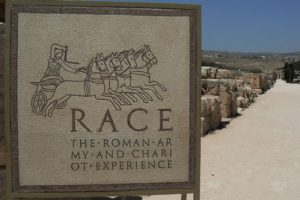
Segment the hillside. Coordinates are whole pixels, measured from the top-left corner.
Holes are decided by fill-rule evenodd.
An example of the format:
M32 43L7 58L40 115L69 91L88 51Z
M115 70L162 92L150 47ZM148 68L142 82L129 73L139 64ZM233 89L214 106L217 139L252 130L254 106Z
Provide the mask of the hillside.
M204 65L210 65L215 64L224 68L247 71L269 71L281 68L284 66L284 62L290 59L300 60L300 52L284 53L249 53L237 52L217 51L213 51L207 50L209 51L204 51L203 62Z

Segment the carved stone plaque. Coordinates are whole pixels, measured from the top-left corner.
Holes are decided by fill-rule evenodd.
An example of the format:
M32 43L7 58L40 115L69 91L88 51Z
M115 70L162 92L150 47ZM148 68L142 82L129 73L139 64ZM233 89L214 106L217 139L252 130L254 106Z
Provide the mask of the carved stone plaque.
M196 148L196 125L195 121L196 109L197 37L197 9L141 7L125 7L38 5L16 5L11 7L11 125L12 165L14 192L99 192L133 190L191 189L195 186Z

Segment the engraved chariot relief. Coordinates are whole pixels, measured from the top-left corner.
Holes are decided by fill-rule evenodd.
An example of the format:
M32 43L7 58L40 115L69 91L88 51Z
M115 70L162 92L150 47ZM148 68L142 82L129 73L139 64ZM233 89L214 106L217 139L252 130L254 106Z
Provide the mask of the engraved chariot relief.
M57 44L52 44L50 48L50 56L48 62L48 66L40 81L30 83L36 86L36 90L32 97L31 104L32 112L37 115L41 115L51 117L55 109L63 109L71 97L93 97L98 100L108 101L117 110L121 110L122 106L131 105L138 102L148 103L155 100L164 101L160 91L168 91L161 83L151 79L151 75L150 70L153 65L157 65L158 61L148 45L144 45L144 47L136 51L133 49L116 52L106 55L102 53L98 53L92 58L86 66L81 67L79 63L67 61L68 47ZM61 67L69 73L82 74L84 78L80 80L64 80L60 75Z

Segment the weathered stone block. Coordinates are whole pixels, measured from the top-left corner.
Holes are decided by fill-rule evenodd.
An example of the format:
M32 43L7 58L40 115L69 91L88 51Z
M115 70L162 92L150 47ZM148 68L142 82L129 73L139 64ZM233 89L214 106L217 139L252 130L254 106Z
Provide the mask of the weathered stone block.
M220 97L214 96L209 96L211 97L206 97L208 102L209 102L211 114L210 117L210 123L209 121L210 126L210 130L215 130L221 123L221 119L220 102Z
M241 108L245 108L247 105L246 99L243 97L239 96L238 98L237 96L237 106Z
M261 74L251 74L251 77L248 77L248 81L251 86L252 89L262 89L263 87L262 79Z
M202 96L201 99L201 116L203 117L210 116L211 113L210 108L209 102L203 97L205 96Z
M260 89L252 89L252 93L253 93L255 97L257 97L262 94L262 90Z
M235 92L237 92L237 83L235 79L229 79L227 80L229 84L230 91Z
M207 135L207 134L209 131L210 130L209 119L207 118L202 117L201 120L201 135L203 136Z
M216 73L217 75L218 68L211 67L211 69L210 78L215 79L216 77Z
M237 110L236 101L238 91L237 82L235 79L221 79L220 82L220 94L221 104L220 106L221 110L221 114L223 118L228 118L226 117L234 116L237 114Z
M245 87L246 93L246 97L250 103L253 102L254 102L254 98L255 96L251 88L252 87Z
M229 93L230 89L229 82L223 79L221 79L220 82L220 93L224 92Z
M237 106L237 94L234 92L229 93L231 94L231 115L232 117L236 116L238 111Z
M244 87L244 80L238 79L236 80L237 86L238 87Z
M202 87L203 87L205 91L205 95L206 94L218 96L220 95L220 80L218 79L203 79L202 82Z
M227 118L231 116L231 96L229 92L228 93L226 92L221 92L220 95L220 99L221 101L220 106L221 114L222 118Z
M210 78L211 71L211 67L207 66L202 66L201 69L201 75L202 79L205 79Z
M206 133L206 131L213 130L214 130L220 125L221 121L220 101L220 97L216 96L210 96L202 96L201 101L202 108L201 109L202 117L204 118L203 125L202 125L204 133Z
M240 97L246 97L246 91L245 87L237 87L237 96Z
M262 91L267 91L269 89L267 83L267 78L266 74L262 73L261 75L262 83L262 87L260 89L264 90ZM253 88L256 89L258 88Z
M234 79L235 77L234 78L234 73L232 71L223 69L219 69L216 74L216 77L214 78L221 79Z

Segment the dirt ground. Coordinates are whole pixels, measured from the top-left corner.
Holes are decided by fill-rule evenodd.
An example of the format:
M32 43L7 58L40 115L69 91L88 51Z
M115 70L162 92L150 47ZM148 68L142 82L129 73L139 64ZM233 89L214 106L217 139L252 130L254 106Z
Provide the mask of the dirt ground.
M298 200L300 197L300 119L300 85L294 84L288 84L278 79L276 85L266 93L257 98L255 103L245 110L225 128L207 136L202 139L201 188L201 200ZM143 198L146 200L179 200L181 195L168 195L164 196L153 196ZM192 195L188 195L188 199L192 199Z

